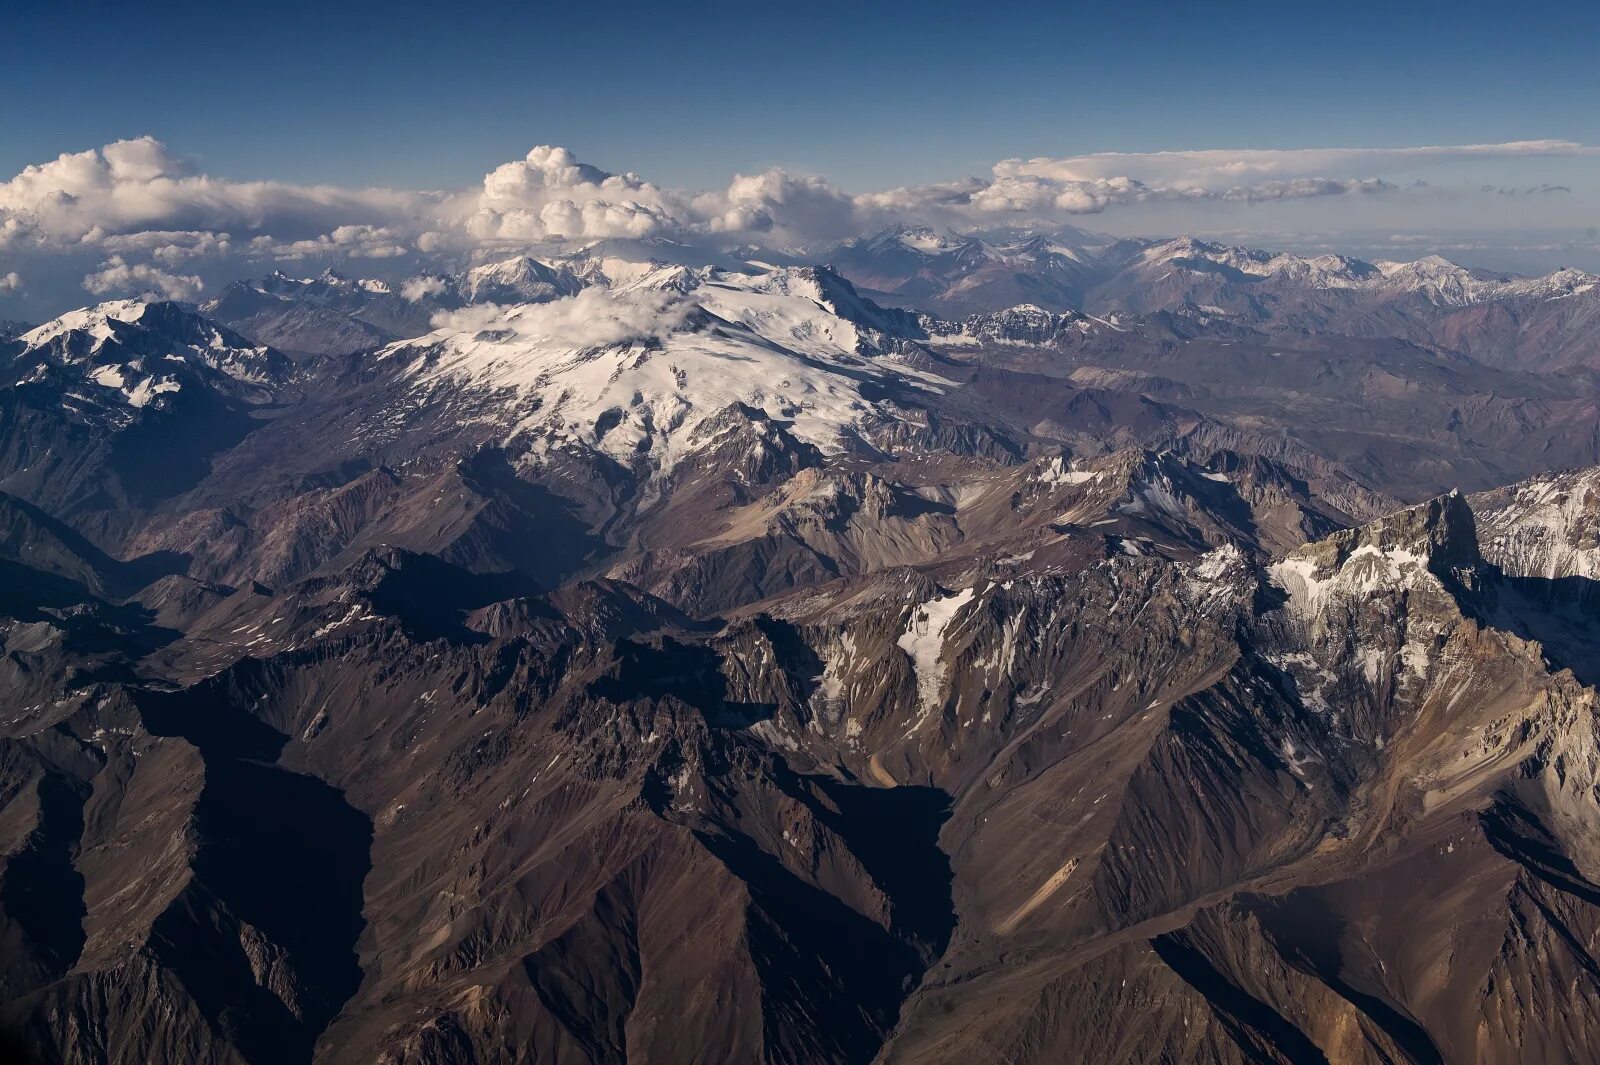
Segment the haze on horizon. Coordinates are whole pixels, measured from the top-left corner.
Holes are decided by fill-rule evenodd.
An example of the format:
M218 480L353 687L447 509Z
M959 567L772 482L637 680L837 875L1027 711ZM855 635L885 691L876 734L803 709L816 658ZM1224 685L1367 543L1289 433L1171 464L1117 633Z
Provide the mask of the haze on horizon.
M614 4L604 25L550 5L445 18L425 5L276 6L270 17L173 3L146 20L92 4L7 13L13 60L0 77L16 107L0 137L0 316L39 320L88 301L148 292L186 300L272 268L398 278L520 249L626 236L810 255L887 226L922 225L965 232L1074 226L1119 235L1194 234L1231 243L1377 259L1442 254L1466 265L1518 272L1600 267L1600 122L1590 105L1600 84L1590 53L1600 14L1572 4L1490 5L1359 6L1322 14L1243 4L1225 19L1166 4L1133 25L1082 5L1046 15L1003 3L976 19L888 4L861 13L832 3L788 13L713 4L690 13ZM133 56L149 57L133 80L124 71Z

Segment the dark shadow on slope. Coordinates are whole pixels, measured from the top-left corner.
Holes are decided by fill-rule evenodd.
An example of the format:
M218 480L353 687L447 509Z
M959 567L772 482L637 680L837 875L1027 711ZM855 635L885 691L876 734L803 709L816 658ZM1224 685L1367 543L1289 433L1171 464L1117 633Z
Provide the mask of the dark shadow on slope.
M568 929L523 959L522 968L544 1007L593 1062L618 1062L627 1060L627 1024L643 980L639 939L638 901L626 877L620 877L597 892L592 908Z
M38 621L62 609L92 602L96 599L84 585L76 581L8 560L0 559L0 614L22 621Z
M97 598L82 583L0 558L0 616L27 622L46 621L63 632L60 650L68 655L114 655L118 658L97 668L81 669L81 683L96 679L124 678L129 675L126 659L136 659L176 640L181 632L152 624L155 612L134 604L118 605Z
M1536 817L1511 797L1502 794L1489 808L1479 815L1479 821L1487 839L1497 852L1531 872L1535 876L1562 892L1573 895L1594 906L1600 906L1600 887L1586 878L1556 840Z
M1516 577L1500 574L1498 578L1498 601L1484 620L1492 626L1510 631L1523 638L1539 641L1547 659L1553 667L1571 669L1575 677L1586 686L1600 685L1600 581L1580 576L1557 578Z
M1328 1059L1306 1034L1274 1009L1236 985L1218 971L1201 950L1189 944L1181 931L1157 936L1149 942L1158 957L1208 1002L1247 1060L1265 1065L1275 1065L1285 1059L1294 1065L1328 1065ZM1262 1043L1273 1048L1274 1054L1263 1053Z
M16 496L0 491L0 550L10 549L15 561L63 576L71 576L32 557L19 557L22 549L30 542L36 546L40 537L52 542L68 555L75 568L93 573L97 586L90 590L115 598L126 597L160 577L186 572L189 561L182 553L167 551L155 552L127 561L113 558L75 530L37 506ZM4 543L9 537L14 538L10 544Z
M926 961L943 953L957 922L952 897L953 873L948 855L939 848L939 833L950 815L949 796L937 788L909 785L892 788L870 787L823 779L817 785L838 809L837 815L821 806L813 811L820 821L846 839L852 852L892 902L892 927L922 944Z
M749 924L750 950L762 974L763 1003L769 1032L786 1032L781 1049L769 1045L771 1060L865 1062L873 1059L894 1027L904 1003L948 944L956 923L950 861L939 845L940 832L950 813L949 795L930 787L873 788L822 776L796 774L776 756L767 763L765 777L809 813L821 830L835 839L827 849L849 855L866 875L866 897L884 897L886 927L876 915L869 917L741 831L737 820L695 833L729 870L748 885L752 904ZM836 876L852 864L824 859Z
M1214 518L1219 518L1236 530L1251 543L1258 543L1260 532L1254 510L1235 484L1214 482L1206 480L1196 494L1204 503L1206 512Z
M371 821L346 804L340 792L313 778L245 760L229 760L215 766L208 762L206 784L196 808L197 853L193 863L196 879L183 902L164 913L156 928L162 959L182 980L202 1011L225 1031L250 1061L310 1061L314 1041L358 987L362 976L354 945L364 926L362 884L370 866Z
M78 959L85 942L84 878L74 864L84 827L83 808L89 792L88 785L48 771L36 783L40 819L22 847L0 863L0 926L11 926L24 942L11 941L5 957L0 959L0 1000L13 1001L64 975Z
M1364 977L1346 970L1341 945L1346 929L1343 919L1328 909L1312 889L1298 889L1280 897L1249 896L1240 900L1255 915L1272 944L1288 964L1316 978L1355 1007L1393 1040L1414 1065L1444 1065L1444 1058L1423 1026L1399 1005L1388 998L1385 989Z
M700 711L711 726L722 728L744 728L771 717L776 710L776 704L729 700L727 680L722 671L722 660L715 650L704 645L683 643L664 635L656 645L621 639L614 644L615 663L608 674L592 681L588 690L594 695L618 703L673 697Z
M463 461L460 472L467 487L492 501L476 519L486 550L548 587L562 583L605 547L604 541L593 533L579 514L577 505L545 487L520 478L504 450L486 449Z
M149 506L192 489L211 472L211 457L237 445L262 423L243 410L236 410L213 396L203 396L200 389L185 389L176 395L173 408L157 417L143 420L116 436L111 443L109 464L130 501L139 506Z
M410 635L421 641L445 638L457 643L480 643L489 640L488 635L468 629L463 623L467 612L508 600L528 600L524 609L537 612L539 604L530 601L542 590L536 581L520 572L475 573L440 560L435 556L390 550L383 561L386 570L371 586L367 596L376 612L397 618Z
M272 764L288 739L241 707L251 689L223 679L180 693L142 697L145 726L156 734L181 736L198 748L205 762L205 783L195 808L194 882L157 921L154 930L160 960L180 978L200 1009L252 1061L309 1062L316 1039L359 986L362 974L354 946L364 928L363 884L371 865L372 821L346 801L341 792L319 780Z
M802 880L746 837L696 832L703 844L748 886L752 904L746 928L751 955L759 968L770 1059L791 1061L820 1060L866 1064L874 1058L897 1019L899 1008L925 967L914 948L830 894ZM769 1040L784 1034L791 1040L776 1048Z
M796 689L797 702L808 703L820 686L825 664L793 623L764 613L750 620L753 627L764 636L772 646L777 669Z

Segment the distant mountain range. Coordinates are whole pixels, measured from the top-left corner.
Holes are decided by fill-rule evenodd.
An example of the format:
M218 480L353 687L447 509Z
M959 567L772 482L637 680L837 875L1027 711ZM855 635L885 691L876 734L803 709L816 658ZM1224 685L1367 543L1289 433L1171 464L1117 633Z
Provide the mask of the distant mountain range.
M1600 367L1600 277L1568 268L1534 279L1465 269L1436 256L1412 262L1367 262L1336 255L1305 257L1216 244L1190 238L1118 240L1073 229L1045 235L1004 234L991 240L916 227L888 230L816 255L876 304L957 320L1009 312L1077 313L1110 321L1170 313L1216 332L1231 326L1259 333L1309 333L1397 339L1511 369L1550 371ZM475 304L519 305L571 296L583 288L624 283L666 265L759 274L765 265L664 242L605 242L543 261L526 255L487 263L453 276L421 276L396 285L329 274L298 280L281 274L234 284L201 307L203 314L288 353L347 353L427 333L434 314Z
M990 313L1015 304L1032 304L1051 311L1080 311L1103 317L1171 312L1226 321L1258 329L1394 337L1466 354L1496 365L1532 369L1600 366L1600 276L1566 268L1538 278L1519 278L1466 269L1435 256L1412 262L1367 262L1334 255L1307 257L1221 245L1193 239L1116 241L1079 232L994 242L919 229L890 231L848 243L830 253L829 260L874 299L949 314Z

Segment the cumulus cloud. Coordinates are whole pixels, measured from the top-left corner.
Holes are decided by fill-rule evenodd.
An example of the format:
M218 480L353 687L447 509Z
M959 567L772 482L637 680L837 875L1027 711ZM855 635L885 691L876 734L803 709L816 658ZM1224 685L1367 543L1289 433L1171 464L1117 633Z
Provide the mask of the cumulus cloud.
M603 288L587 288L572 296L546 303L522 306L509 313L494 305L475 305L434 315L431 321L435 328L455 331L508 330L523 339L576 349L607 346L658 337L681 328L692 307L680 293L651 290L614 292Z
M224 232L151 230L137 233L109 235L99 231L90 231L83 243L95 246L99 251L118 254L143 254L167 265L174 266L191 259L224 256L232 249L231 236Z
M252 253L282 261L293 261L315 256L326 257L339 256L366 259L394 258L408 254L410 250L404 242L407 237L399 230L392 227L362 224L339 226L329 233L305 240L282 241L269 235L254 237L249 244Z
M8 293L17 291L23 287L23 278L15 271L9 271L0 275L0 292Z
M420 276L406 280L400 288L400 295L408 302L416 303L428 297L442 295L449 287L443 278L432 276Z
M176 275L146 263L129 263L120 256L113 256L96 271L83 278L83 289L97 295L125 294L136 295L151 295L174 300L192 300L204 289L201 277Z
M852 235L858 228L856 201L821 177L792 175L775 167L756 175L736 175L725 191L699 196L692 205L711 232L741 235L774 234L792 241L837 238Z
M200 173L154 138L142 137L76 153L65 153L49 162L30 166L0 186L0 246L24 244L52 249L84 244L97 246L156 233L205 233L216 239L232 231L297 239L352 224L392 225L399 219L414 219L430 213L435 198L421 193L379 189L357 190L262 181L233 182Z
M552 146L536 146L524 159L504 164L486 175L466 223L467 233L478 240L535 243L548 241L647 236L674 226L675 207L662 190L632 174L611 174L578 160L568 149Z
M445 193L231 180L208 175L151 137L137 137L30 166L0 185L0 249L31 276L75 277L91 262L96 286L148 289L166 294L189 291L221 262L254 261L431 259L452 267L482 252L611 238L661 237L716 246L755 245L781 250L809 250L893 224L927 224L958 229L1047 224L1143 205L1262 205L1298 200L1416 196L1441 201L1491 195L1504 204L1553 198L1568 185L1530 183L1526 172L1512 182L1495 173L1431 187L1415 180L1417 168L1464 161L1595 156L1600 149L1558 140L1424 147L1110 153L1002 160L985 176L852 195L822 177L773 169L734 176L726 186L705 191L666 189L631 173L613 173L579 159L566 148L544 145L490 171L475 185ZM35 271L27 256L56 256L62 264Z

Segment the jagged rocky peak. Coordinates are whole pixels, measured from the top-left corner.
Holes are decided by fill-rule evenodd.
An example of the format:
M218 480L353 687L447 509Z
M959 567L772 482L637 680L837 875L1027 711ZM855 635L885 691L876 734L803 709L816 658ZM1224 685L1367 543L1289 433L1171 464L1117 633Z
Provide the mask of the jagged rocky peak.
M796 437L783 423L763 410L744 403L735 403L699 423L687 441L695 458L684 471L690 479L711 476L730 477L747 486L771 484L822 464L823 456L817 447Z
M1343 531L1297 549L1272 568L1292 595L1316 600L1331 591L1357 597L1377 587L1407 582L1422 571L1465 587L1476 586L1482 561L1479 551L1475 518L1465 498L1455 491L1371 523Z
M991 343L1047 346L1088 333L1099 327L1113 328L1107 323L1076 311L1053 312L1033 304L1022 304L1002 310L971 315L958 322L940 320L929 316L925 324L931 341L938 344L967 345Z
M1204 463L1170 450L1129 447L1104 455L1045 451L1007 474L1009 514L990 514L989 504L999 493L954 491L955 498L965 498L961 525L974 528L1048 529L1052 534L1070 539L1104 539L1117 553L1135 556L1149 551L1179 560L1232 544L1251 553L1276 554L1351 523L1347 514L1315 497L1304 481L1273 461L1246 460L1227 452L1211 453Z
M1470 569L1480 563L1475 516L1465 497L1458 492L1453 492L1401 511L1382 520L1331 536L1323 544L1322 550L1333 552L1338 563L1368 546L1386 554L1404 553L1425 561L1436 570Z

